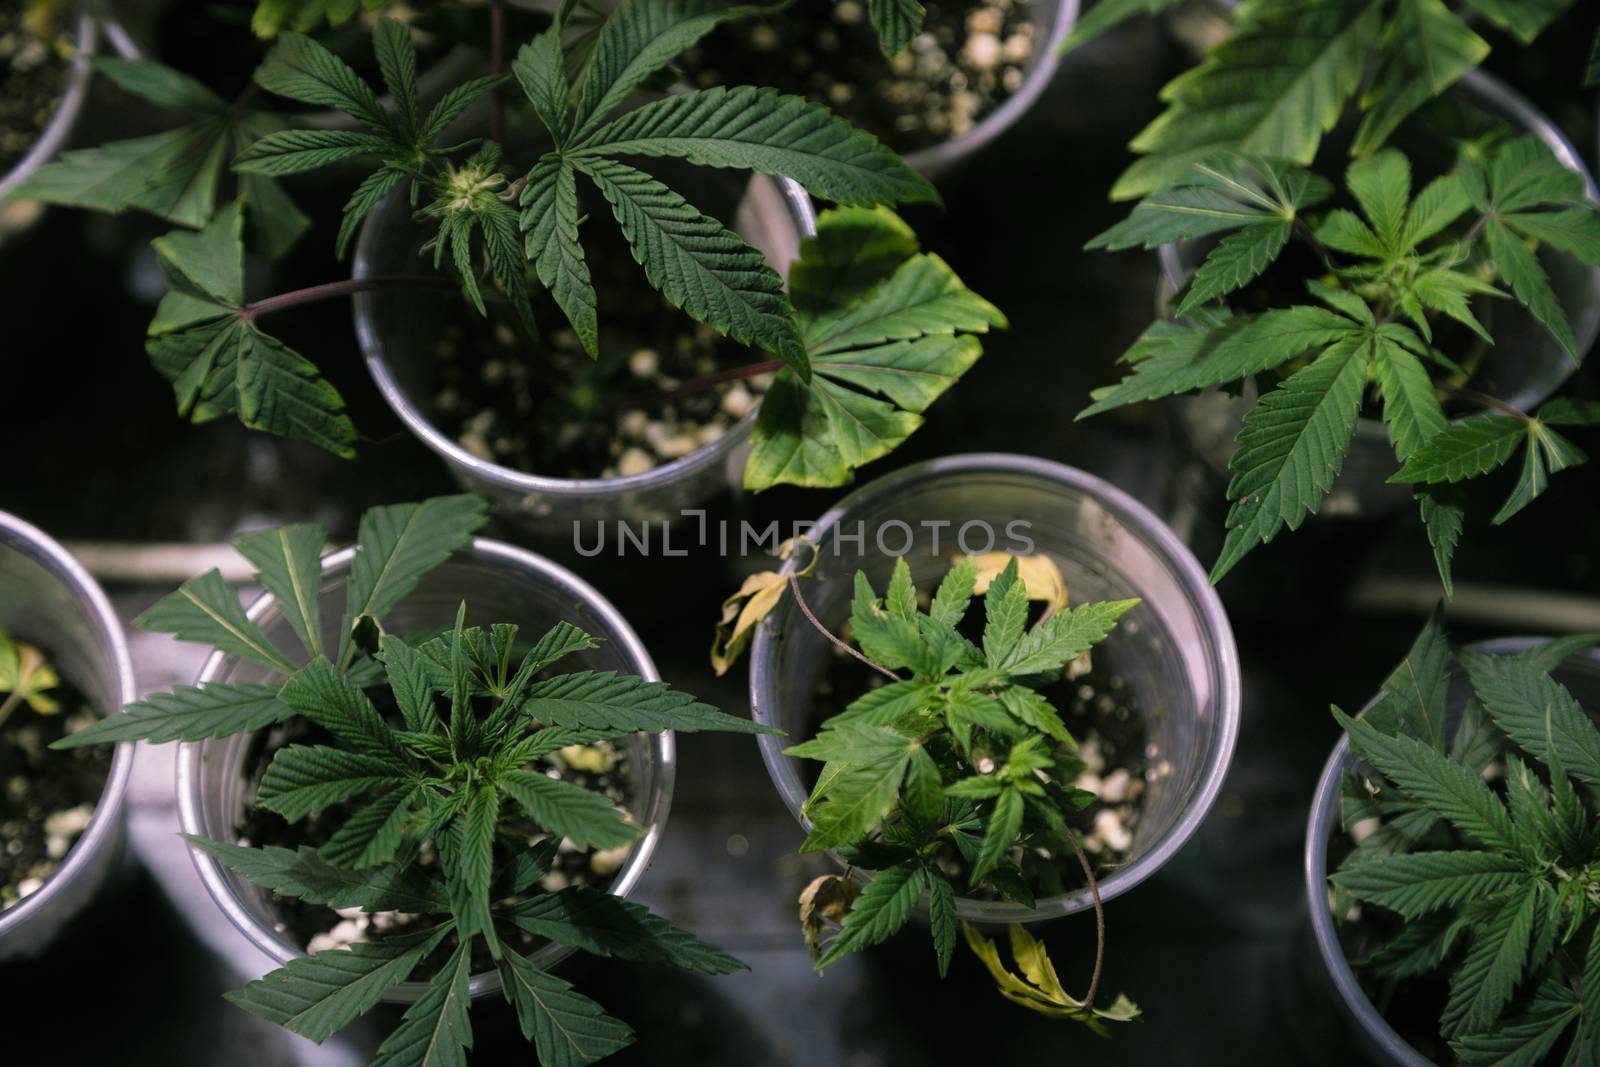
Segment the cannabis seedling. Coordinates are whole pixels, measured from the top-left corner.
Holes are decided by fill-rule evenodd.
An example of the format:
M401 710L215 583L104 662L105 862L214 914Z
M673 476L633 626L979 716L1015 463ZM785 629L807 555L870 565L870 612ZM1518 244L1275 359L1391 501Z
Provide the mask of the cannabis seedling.
M1349 449L1369 385L1374 387L1400 468L1389 481L1418 485L1417 499L1442 580L1449 591L1450 563L1466 517L1457 483L1494 471L1525 445L1522 475L1494 522L1504 522L1545 490L1550 473L1582 463L1587 457L1554 429L1600 422L1600 407L1556 399L1531 414L1468 389L1472 364L1493 341L1472 303L1477 298L1504 298L1503 283L1575 361L1580 355L1569 322L1530 246L1540 244L1600 266L1600 217L1581 180L1532 135L1496 143L1492 136L1462 144L1455 168L1413 194L1411 164L1399 150L1385 149L1351 164L1344 182L1351 206L1322 207L1334 195L1331 183L1301 168L1266 157L1224 150L1189 163L1171 184L1140 201L1128 218L1090 242L1090 248L1146 247L1223 235L1178 298L1178 321L1157 321L1122 358L1133 368L1120 384L1098 390L1080 418L1131 403L1268 377L1235 442L1226 540L1211 575L1217 581L1253 547L1297 526L1324 501ZM1321 273L1303 282L1312 302L1273 307L1258 314L1235 314L1225 302L1269 270L1293 241L1314 253ZM1435 345L1437 327L1445 320L1464 328L1462 346L1477 351L1458 360ZM1451 421L1440 396L1490 406L1491 412Z
M685 0L624 0L595 31L563 45L570 3L558 10L551 28L520 49L511 67L552 145L524 175L511 177L498 141L472 136L452 142L450 131L469 106L499 91L508 75L495 74L456 85L424 112L417 98L417 57L407 28L393 20L378 20L373 37L388 103L341 59L304 34L283 32L254 75L257 85L281 97L344 113L360 124L357 130L251 128L229 142L237 113L192 80L154 64L117 68L119 80L156 101L202 116L191 134L176 130L139 150L113 144L41 172L29 195L113 210L140 205L201 229L159 238L156 249L171 288L149 329L147 348L158 370L173 383L180 413L198 422L234 413L249 427L308 440L341 456L352 455L355 435L342 399L311 362L260 328L258 319L304 303L379 287L436 283L459 285L478 311L488 313L485 287L495 287L525 330L533 330L528 269L553 296L590 354L598 351L599 314L581 240L578 176L593 184L610 209L648 278L674 305L733 339L772 352L805 381L811 377L806 348L780 276L739 236L621 157L673 157L697 164L792 177L814 195L851 207L937 199L932 187L875 139L800 98L749 87L671 94L626 111L678 54L724 21L760 10ZM345 205L335 248L342 254L371 208L401 188L433 231L432 262L448 273L339 281L249 302L244 299L244 220L287 239L289 217L273 179L325 166L361 160L376 164ZM194 196L173 200L163 161L203 133L208 164L190 175ZM214 210L216 180L231 150L242 147L233 160L244 194L229 206Z
M420 578L468 543L486 514L476 497L454 497L372 510L363 518L336 652L325 654L317 596L324 530L311 524L243 535L235 544L256 566L309 659L297 666L243 610L216 571L187 583L144 615L143 625L242 656L288 676L280 683L186 687L152 698L59 743L58 748L116 740L197 740L256 730L297 717L327 733L330 743L288 745L272 754L255 802L292 822L349 809L339 826L321 847L250 847L192 837L190 842L266 890L312 904L423 916L418 930L299 958L227 997L242 1008L319 1042L375 1006L387 991L413 976L428 987L379 1047L376 1065L462 1063L473 1042L468 1010L475 949L482 947L542 1064L552 1067L588 1064L632 1043L632 1030L518 950L526 934L601 955L726 975L744 965L634 904L579 885L548 893L538 888L563 838L581 849L626 847L643 832L604 797L541 772L539 760L555 752L643 732L759 729L659 683L597 670L545 676L554 663L598 643L577 627L560 622L528 648L514 626L465 627L465 604L444 634L385 634L379 620L405 598ZM395 711L383 715L369 695L386 693Z
M815 737L785 752L825 764L804 810L811 824L802 852L835 850L851 864L877 871L858 896L847 878L814 888L807 917L807 939L820 950L819 969L890 937L926 896L939 972L948 969L958 931L957 892L979 890L1031 907L1034 893L1013 857L1017 849L1044 848L1059 857L1075 854L1093 891L1102 948L1103 920L1093 873L1069 820L1096 798L1070 784L1082 766L1073 754L1074 742L1060 716L1037 688L1060 677L1065 667L1104 638L1137 600L1088 603L1047 615L1029 629L1029 596L1013 558L987 587L981 647L957 632L974 595L978 573L974 560L964 559L947 574L923 612L907 566L901 557L881 600L862 571L857 573L850 622L858 651L828 636L889 679L826 720ZM1138 1010L1122 996L1105 1010L1093 1004L1101 972L1099 956L1087 996L1054 1007L1100 1031L1102 1022L1132 1019ZM968 870L960 887L938 860L952 852ZM1035 943L1013 934L1013 947L1026 972ZM972 949L989 963L993 945L969 932ZM823 949L823 917L843 920Z
M59 679L39 649L29 644L13 640L4 630L0 630L0 700L0 725L3 725L16 708L26 703L31 710L40 715L54 715L60 712L60 704L48 693L60 685Z
M1440 1017L1440 1031L1463 1064L1589 1063L1600 1051L1600 834L1595 791L1600 785L1600 728L1551 672L1569 656L1595 643L1594 635L1553 641L1510 656L1458 650L1454 656L1473 692L1460 708L1447 700L1453 656L1437 623L1429 623L1370 709L1355 719L1333 710L1361 766L1343 773L1341 818L1345 830L1362 832L1331 878L1337 915L1359 900L1394 918L1390 937L1354 965L1388 987L1433 975L1448 978L1449 994Z

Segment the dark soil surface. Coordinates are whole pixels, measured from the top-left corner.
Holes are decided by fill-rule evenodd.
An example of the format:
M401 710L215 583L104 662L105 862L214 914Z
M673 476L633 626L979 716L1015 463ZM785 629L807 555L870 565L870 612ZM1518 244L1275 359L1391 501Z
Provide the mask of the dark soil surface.
M104 787L114 753L113 746L95 746L62 751L50 750L49 745L67 734L91 725L99 717L80 692L65 683L50 692L62 709L54 715L39 715L24 703L15 708L0 726L0 908L8 907L37 890L55 873L89 822Z
M32 147L53 116L64 89L69 63L55 43L41 36L36 27L26 23L20 2L0 4L0 175L10 170Z
M770 18L740 20L723 26L682 58L691 82L700 87L746 84L769 86L819 102L903 153L924 148L961 136L1019 90L1037 42L1029 16L1031 0L986 0L980 3L929 2L923 32L899 55L886 59L862 3L853 0L836 3L799 3Z
M545 288L533 287L534 312L544 336L536 343L512 328L504 314L487 320L458 300L434 349L438 362L433 411L440 429L479 457L516 470L557 478L592 478L639 474L685 456L722 438L757 402L771 375L724 383L669 399L662 395L687 381L765 360L677 310L652 288L615 227L604 221L583 228L587 257L599 299L599 359L590 359Z

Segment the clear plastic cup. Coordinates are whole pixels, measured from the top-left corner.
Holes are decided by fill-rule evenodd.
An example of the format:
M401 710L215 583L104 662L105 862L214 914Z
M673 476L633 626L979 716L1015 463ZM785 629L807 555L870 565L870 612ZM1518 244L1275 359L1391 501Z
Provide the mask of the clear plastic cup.
M1202 568L1169 528L1129 495L1090 474L1043 459L1007 454L968 454L919 463L873 481L850 495L822 517L810 537L819 547L815 577L802 583L807 602L822 623L836 634L848 616L854 572L864 570L878 589L885 587L897 553L903 553L920 588L931 588L946 571L966 523L986 523L997 535L993 551L1028 551L1011 524L1028 523L1024 535L1061 567L1074 603L1134 597L1142 600L1094 652L1096 662L1126 678L1145 721L1148 739L1171 766L1171 774L1150 782L1128 860L1098 881L1102 899L1114 898L1154 874L1192 836L1218 794L1231 759L1240 721L1240 678L1236 647L1226 615ZM831 709L813 709L811 695L834 652L788 596L758 630L751 655L750 690L754 720L786 731L788 737L760 736L762 756L780 795L798 820L808 793L800 761L782 750L811 736ZM1089 887L1040 899L1032 909L1014 903L958 898L958 914L965 920L987 924L1030 923L1075 913L1093 906ZM969 527L966 550L987 552L980 526ZM860 530L863 547L847 540Z
M122 626L98 584L62 546L32 525L0 511L0 629L45 651L58 675L81 692L103 715L115 714L137 697L134 676ZM66 923L82 910L114 870L125 836L123 808L133 761L133 745L117 744L105 785L90 821L55 873L36 891L0 913L0 960L34 956L45 950Z
M1316 949L1340 1003L1362 1046L1373 1062L1388 1067L1436 1067L1435 1063L1412 1048L1387 1022L1362 989L1340 943L1328 897L1327 847L1331 836L1339 830L1341 773L1359 765L1342 736L1328 759L1317 785L1307 827L1304 858L1306 900ZM1588 708L1600 708L1600 651L1594 650L1570 659L1551 674L1570 690L1579 703ZM1502 655L1518 653L1547 639L1531 637L1507 637L1476 643L1468 647L1475 652ZM1453 670L1447 697L1447 719L1456 722L1471 691L1464 674Z
M1526 411L1532 411L1564 385L1578 365L1538 321L1521 309L1493 330L1495 342L1474 377L1474 386ZM1384 515L1410 503L1413 487L1386 482L1399 467L1385 426L1378 419L1362 418L1340 472L1320 514ZM1565 166L1582 176L1591 198L1598 198L1595 183L1580 154L1556 125L1507 84L1484 72L1474 70L1449 91L1466 103L1507 122L1520 132L1536 134ZM1226 472L1243 415L1254 405L1254 392L1238 397L1216 390L1179 400L1178 418L1199 454L1218 473ZM1580 354L1591 348L1600 332L1600 272L1563 253L1548 251L1539 256L1554 290L1571 323ZM1164 245L1158 251L1161 268L1157 300L1159 313L1166 314L1170 298L1199 266L1212 244L1204 240Z
M431 352L449 302L462 300L453 292L413 289L359 293L354 299L355 326L360 345L378 390L411 432L443 459L462 487L492 499L499 514L536 535L568 535L575 524L609 520L668 521L708 499L723 487L740 484L747 443L757 415L753 410L714 443L641 474L609 478L557 478L510 468L476 456L436 426L430 407L434 361ZM696 167L674 186L711 217L725 219L783 275L798 254L802 238L815 234L815 213L809 197L797 182ZM413 220L403 188L375 209L364 226L356 251L355 278L418 272L426 231ZM599 293L603 329L607 295ZM684 329L694 326L685 316Z
M1078 20L1079 0L1031 0L1030 11L1035 47L1019 89L1000 106L960 136L904 155L905 162L932 181L955 171L981 153L985 147L1016 123L1035 103L1050 83L1060 62L1060 49Z
M566 670L613 670L658 681L657 670L637 635L609 601L567 569L526 550L482 538L425 577L411 595L382 621L391 633L452 625L461 601L467 601L469 626L514 622L530 640L564 620L603 640L599 647L562 660ZM184 833L227 842L236 840L239 821L252 803L245 765L252 734L182 744L177 763L178 816ZM675 774L675 743L671 731L653 735L632 735L628 742L635 789L630 812L643 831L608 890L626 898L644 874L666 822ZM201 850L191 850L199 876L219 908L254 945L281 965L306 954L283 930L267 894ZM320 606L323 631L330 655L335 651L345 600L345 587L354 549L346 549L324 558ZM266 682L282 677L258 663L218 652L209 657L198 684ZM282 649L299 647L289 626L271 595L262 595L247 612ZM534 965L548 970L571 953L570 947L549 943L531 956ZM428 986L408 981L395 987L384 999L402 1003L414 1002ZM472 996L485 996L501 989L497 971L471 977Z

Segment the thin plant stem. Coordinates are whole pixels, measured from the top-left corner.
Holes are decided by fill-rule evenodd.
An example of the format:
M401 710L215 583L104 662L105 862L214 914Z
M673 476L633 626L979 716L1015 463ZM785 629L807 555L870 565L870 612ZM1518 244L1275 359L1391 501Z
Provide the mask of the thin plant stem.
M896 682L904 680L893 672L876 663L835 635L824 626L812 611L801 592L798 580L795 574L788 575L789 586L797 604L811 625L837 647L864 664Z
M238 318L249 323L261 316L304 304L376 289L403 286L455 287L455 283L440 275L390 275L371 278L340 280L289 292L244 305L237 310Z
M1532 421L1532 416L1511 404L1485 393L1475 390L1442 385L1437 385L1439 389L1453 398L1480 404L1499 413L1526 421Z
M1090 984L1082 1002L1086 1008L1092 1011L1102 974L1105 950L1105 923L1102 902L1097 882L1088 859L1076 835L1068 828L1065 835L1075 852L1092 894L1096 924L1096 952Z
M3 725L15 708L21 703L23 693L19 690L10 694L4 702L0 704L0 725Z

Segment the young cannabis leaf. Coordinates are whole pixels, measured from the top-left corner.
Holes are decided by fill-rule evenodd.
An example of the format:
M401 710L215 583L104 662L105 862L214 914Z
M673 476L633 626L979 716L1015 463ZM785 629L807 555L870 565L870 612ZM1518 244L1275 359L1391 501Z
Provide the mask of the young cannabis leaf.
M313 39L298 33L283 33L253 76L258 86L274 94L314 106L335 109L358 121L363 131L291 129L267 136L234 159L234 169L245 174L286 175L353 160L378 160L378 167L363 180L344 206L335 251L342 258L364 217L408 177L413 179L412 204L424 192L448 202L464 198L461 182L451 182L447 161L460 146L438 144L446 129L469 107L507 79L503 76L481 77L453 87L424 114L417 99L417 56L408 28L396 19L379 19L374 26L373 43L383 82L392 99L392 108L381 103L376 92L342 60ZM487 209L481 200L468 195L457 214L480 217ZM493 225L478 218L468 219L484 228L486 245ZM520 266L514 290L522 291ZM463 271L464 283L474 271Z
M1144 157L1130 166L1111 189L1113 199L1141 198L1166 186L1194 162L1224 148L1304 166L1311 164L1323 137L1353 104L1361 116L1350 150L1355 157L1366 156L1379 149L1406 118L1481 64L1491 49L1466 20L1470 14L1528 43L1571 4L1571 0L1536 3L1472 0L1310 0L1296 4L1259 3L1239 5L1229 37L1210 51L1202 62L1165 86L1161 94L1167 109L1134 138L1129 147ZM1084 19L1092 31L1075 36L1073 43L1140 10L1161 7L1155 0L1104 2Z
M1493 282L1500 277L1568 352L1576 348L1565 314L1528 242L1540 242L1591 265L1600 265L1600 215L1585 197L1584 183L1533 136L1494 146L1464 145L1457 168L1413 193L1411 165L1402 153L1389 148L1351 163L1344 182L1351 206L1307 212L1328 200L1332 188L1308 172L1269 159L1215 152L1187 165L1174 182L1143 199L1126 219L1089 243L1091 248L1150 247L1223 235L1179 295L1178 310L1188 321L1154 323L1122 359L1133 368L1121 383L1095 391L1081 418L1134 402L1243 382L1274 371L1283 377L1245 417L1230 468L1228 535L1211 577L1217 581L1249 551L1317 510L1343 465L1370 382L1402 469L1391 481L1417 484L1420 511L1445 588L1465 513L1452 484L1492 469L1509 458L1522 429L1537 424L1522 483L1495 521L1503 521L1543 490L1547 475L1586 458L1544 423L1499 404L1508 414L1475 416L1452 428L1439 396L1466 383L1469 373L1434 345L1436 321L1451 319L1491 345L1476 302L1507 297ZM1253 316L1237 316L1215 301L1257 280L1297 237L1319 257L1322 273L1305 284L1316 303L1274 308ZM1583 408L1558 404L1552 412L1567 425L1584 424Z
M839 850L852 864L876 870L818 959L819 969L888 938L902 926L926 893L940 974L947 970L957 935L956 885L936 857L954 855L969 869L965 889L982 888L1032 907L1032 888L1011 857L1016 846L1046 848L1058 857L1076 853L1093 879L1067 820L1095 798L1069 785L1078 770L1071 737L1058 713L1035 687L1058 678L1068 664L1103 639L1136 600L1090 603L1045 615L1031 630L1027 625L1029 595L1013 558L987 587L981 647L957 631L977 591L977 562L966 558L945 575L926 612L922 611L904 558L898 559L884 599L877 597L864 573L856 574L851 625L862 656L895 680L869 692L827 720L815 737L785 752L825 763L804 812L812 825L801 851ZM1092 1009L1090 995L1073 1016L1087 1021L1116 1017Z
M244 205L237 201L219 211L200 232L174 231L152 242L169 288L148 328L146 351L157 371L172 384L179 414L198 424L232 413L247 427L305 440L344 458L354 457L355 432L341 396L312 363L256 325L254 311L244 300Z
M10 196L114 213L138 208L185 227L203 228L216 214L229 157L282 127L280 117L231 104L194 78L158 63L92 56L93 69L127 91L163 109L178 112L192 120L189 124L160 133L66 152L11 191ZM311 223L269 174L242 174L237 183L254 245L265 255L277 257L294 247Z
M233 546L256 568L254 581L271 593L302 647L300 656L287 655L247 616L237 594L215 570L188 581L133 621L136 626L246 658L287 676L326 653L317 597L321 584L321 552L328 535L321 525L309 523L238 535ZM356 669L364 661L349 636L360 619L380 619L409 595L424 576L470 543L474 534L487 520L487 505L480 497L459 495L369 509L362 517L346 595L346 607L332 662L341 670ZM125 740L195 741L257 730L288 718L294 711L281 697L279 684L215 684L181 687L134 704L55 744L61 749Z
M1571 1043L1566 1062L1583 1062L1600 1044L1591 1016L1600 1004L1600 932L1594 894L1600 879L1600 837L1591 790L1600 779L1600 732L1567 690L1549 675L1567 656L1595 643L1594 635L1548 643L1517 655L1458 654L1474 692L1451 735L1445 727L1452 659L1442 631L1430 622L1371 709L1356 720L1333 710L1363 768L1344 773L1342 826L1379 824L1358 842L1330 879L1342 914L1352 898L1393 914L1399 921L1391 937L1356 966L1379 978L1398 983L1434 972L1449 975L1449 995L1440 1018L1441 1031L1463 1063L1543 1063L1564 1042Z
M816 237L806 239L790 275L790 290L811 375L807 381L790 369L781 370L762 401L744 474L745 488L762 489L781 484L827 487L848 484L857 468L894 450L922 425L922 413L983 355L979 334L1008 325L1003 313L966 287L939 256L920 252L913 230L887 209L839 208L821 214Z
M670 730L762 731L658 682L593 670L546 677L555 664L598 643L577 627L560 622L531 645L519 643L517 626L466 627L464 603L453 627L437 635L397 636L369 622L395 608L427 573L467 543L486 515L482 500L449 497L368 511L348 580L341 641L324 643L319 624L320 551L326 531L309 524L244 535L235 544L250 559L310 657L298 668L245 613L216 571L187 583L141 618L141 624L257 661L288 677L277 685L187 687L142 703L58 744L58 748L128 739L191 740L248 732L298 715L326 738L274 751L254 799L293 823L318 813L339 823L320 847L249 847L197 838L188 841L264 889L311 904L417 916L421 929L300 958L227 997L243 1009L320 1043L375 1006L390 989L411 978L428 987L382 1043L374 1065L459 1063L472 1044L468 988L475 945L480 943L500 974L502 990L541 1063L555 1067L587 1065L631 1043L631 1029L518 950L537 938L596 954L721 976L744 965L637 905L577 884L552 893L539 887L562 841L581 849L626 849L643 830L606 797L551 774L547 758L642 732ZM357 647L375 633L374 649Z
M4 722L19 705L26 703L33 712L42 715L53 715L59 713L60 705L48 692L61 684L59 678L38 649L32 645L14 640L4 631L0 629L0 697L0 725Z
M676 306L734 339L774 353L806 381L810 373L805 346L778 274L742 239L650 175L618 161L618 157L679 158L698 165L742 169L794 179L816 196L851 207L937 199L931 186L873 138L804 99L746 86L675 93L616 114L655 74L720 23L760 9L716 6L699 0L623 0L594 37L576 76L570 79L562 48L563 18L520 50L513 69L554 145L525 177L521 223L527 255L591 355L597 354L596 299L580 243L577 174L586 177L605 199L651 283Z

